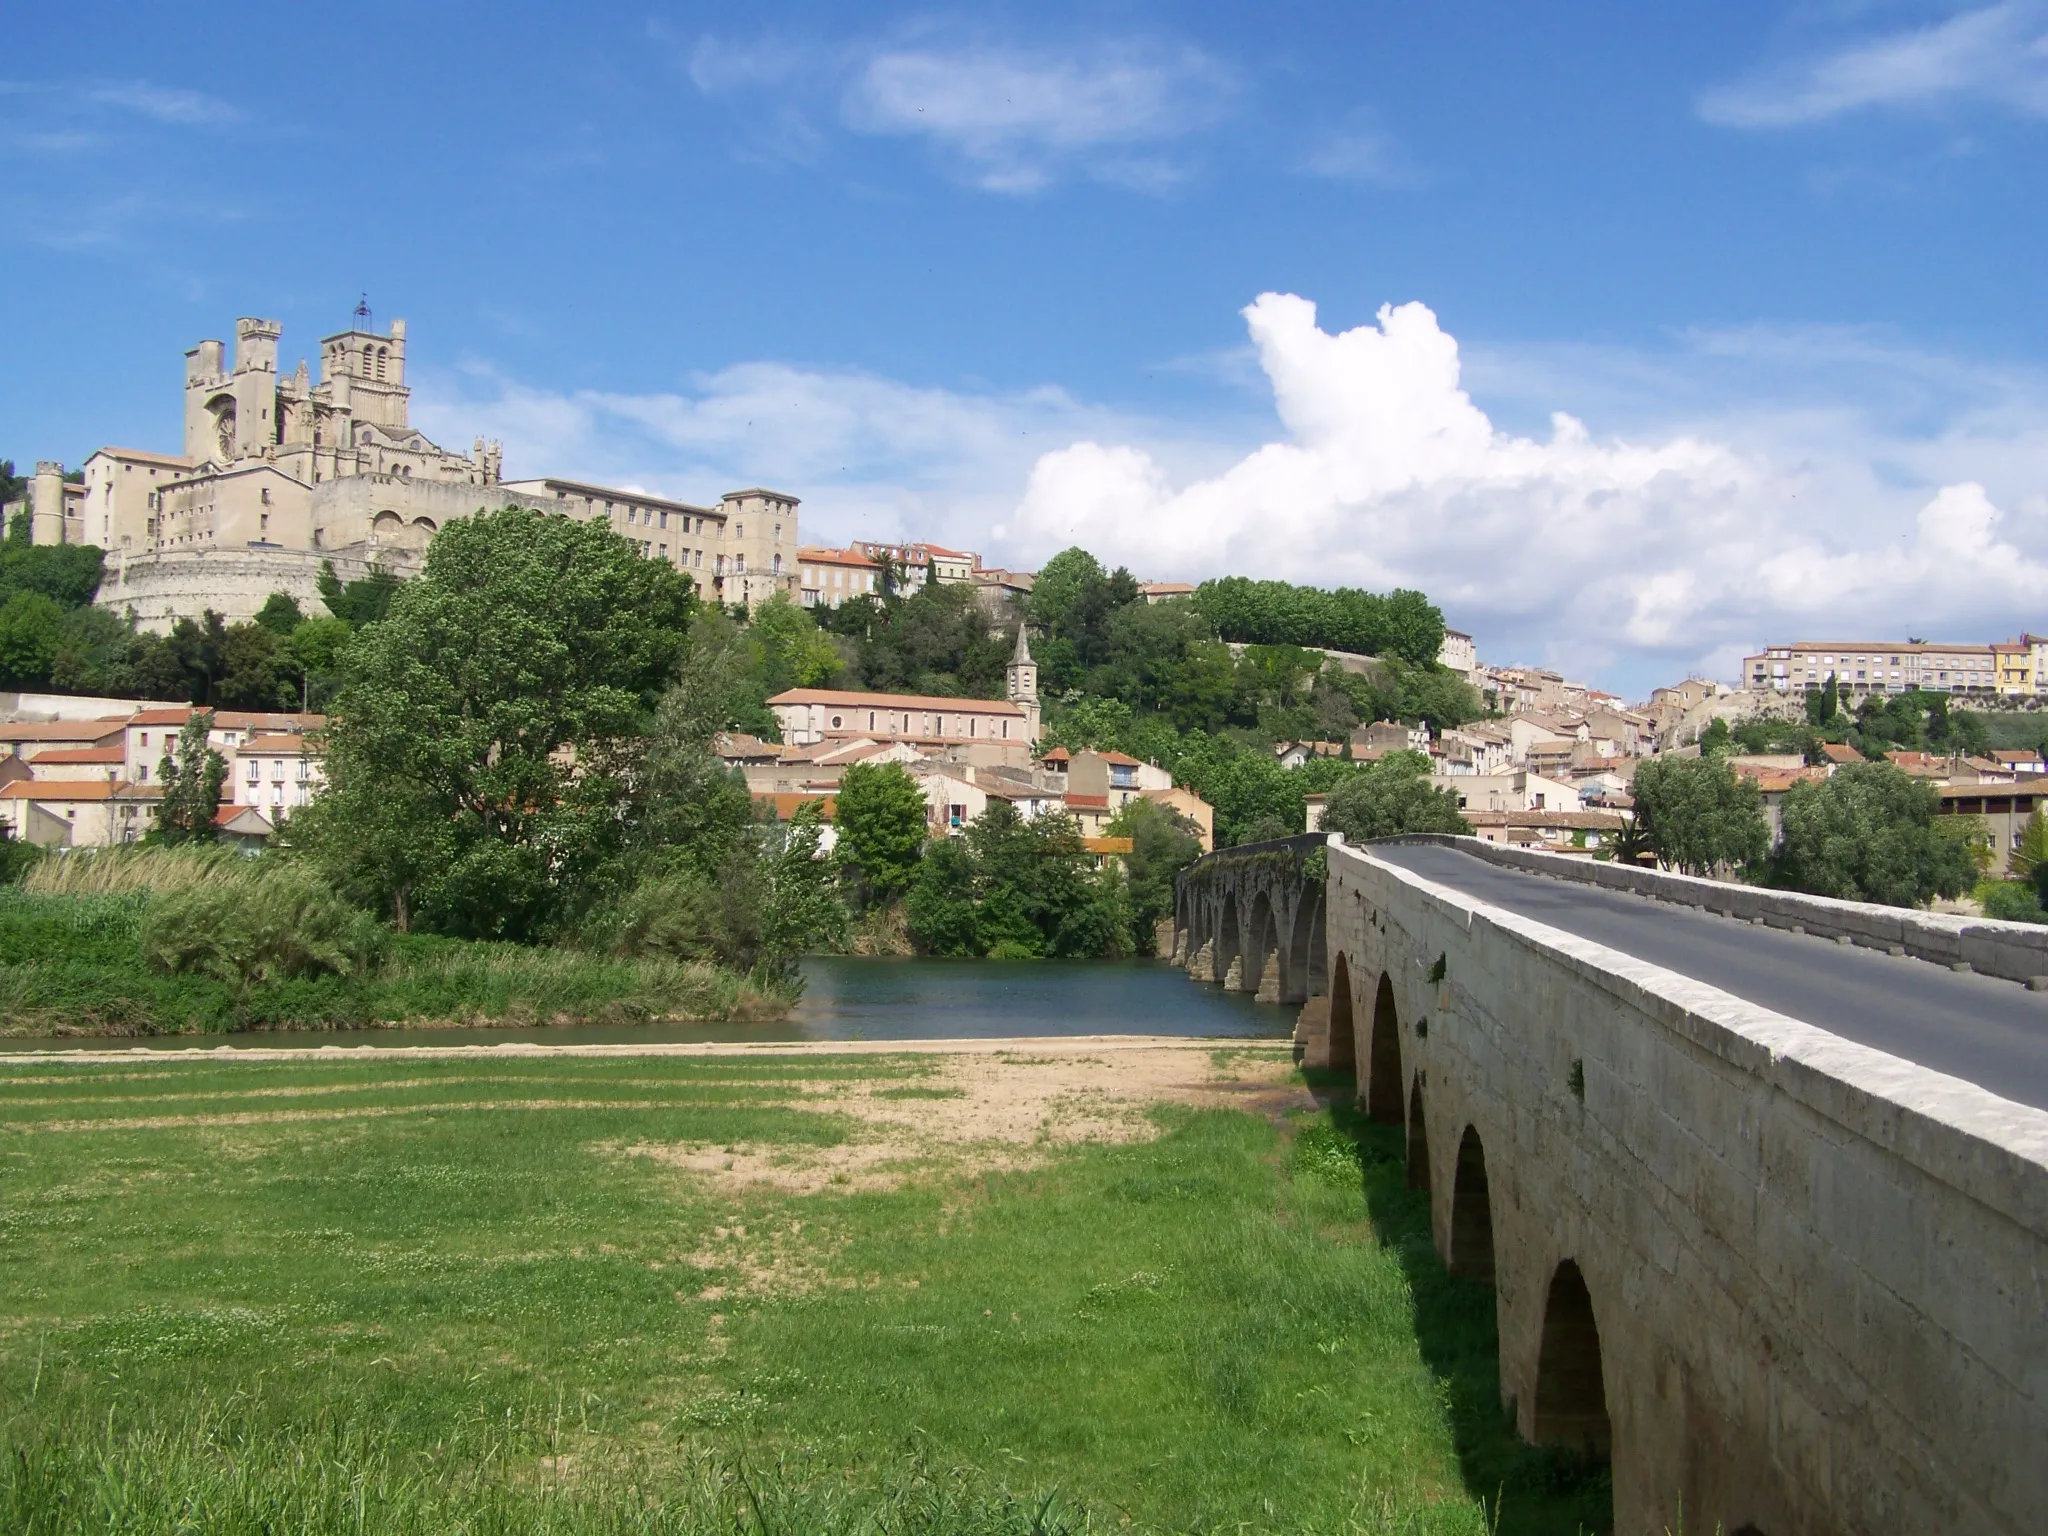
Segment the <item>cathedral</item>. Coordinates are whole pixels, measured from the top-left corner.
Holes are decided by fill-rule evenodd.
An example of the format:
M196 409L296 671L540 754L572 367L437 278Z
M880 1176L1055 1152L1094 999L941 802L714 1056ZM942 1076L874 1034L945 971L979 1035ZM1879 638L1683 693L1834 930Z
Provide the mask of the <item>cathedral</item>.
M272 592L290 593L308 612L321 613L316 580L327 563L346 581L378 568L409 576L417 570L429 539L449 519L510 505L606 521L648 557L688 570L702 595L749 606L779 590L799 598L797 498L759 488L728 493L715 507L700 507L628 490L559 479L504 481L501 446L478 438L467 455L443 449L409 424L405 321L376 332L361 325L321 339L318 383L302 359L289 376L278 372L280 325L264 319L238 319L231 356L219 340L204 340L185 354L183 452L173 455L106 446L85 461L81 484L66 482L61 464L40 462L26 501L34 543L95 543L107 556L98 602L156 631L211 609L231 622L253 616Z

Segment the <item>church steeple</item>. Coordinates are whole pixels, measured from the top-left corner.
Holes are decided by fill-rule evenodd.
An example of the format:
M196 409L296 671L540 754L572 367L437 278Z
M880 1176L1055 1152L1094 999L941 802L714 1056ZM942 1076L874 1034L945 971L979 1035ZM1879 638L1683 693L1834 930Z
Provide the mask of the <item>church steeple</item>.
M1012 658L1007 668L1007 698L1016 703L1034 703L1038 700L1037 679L1037 667L1029 651L1025 627L1020 622Z
M1020 621L1012 658L1007 667L1007 696L1010 701L1021 706L1025 715L1025 732L1027 739L1035 742L1039 735L1041 712L1038 694L1038 667L1031 657L1024 627Z

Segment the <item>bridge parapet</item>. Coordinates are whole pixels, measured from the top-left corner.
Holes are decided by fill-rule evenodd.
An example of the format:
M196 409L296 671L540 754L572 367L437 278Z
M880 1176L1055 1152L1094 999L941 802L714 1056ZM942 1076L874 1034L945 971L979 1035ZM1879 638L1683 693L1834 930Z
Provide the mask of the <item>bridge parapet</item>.
M1417 834L1383 841L1455 847L1494 864L1633 893L1770 926L1897 952L1942 965L1965 965L1978 972L2024 983L2039 979L2048 987L2048 926L1887 907L1678 874L1607 861L1489 843L1479 839L1433 834Z
M1754 1533L1951 1532L2008 1536L2048 1524L2048 1115L1732 997L1725 992L1437 885L1337 839L1326 850L1330 1066L1355 1071L1369 1117L1406 1127L1411 1182L1430 1193L1434 1242L1451 1268L1495 1285L1503 1397L1524 1436L1610 1452L1618 1533L1691 1529ZM1435 838L1506 865L1643 891L1789 927L1964 960L1999 975L2024 972L2035 949L1981 924L1869 908Z

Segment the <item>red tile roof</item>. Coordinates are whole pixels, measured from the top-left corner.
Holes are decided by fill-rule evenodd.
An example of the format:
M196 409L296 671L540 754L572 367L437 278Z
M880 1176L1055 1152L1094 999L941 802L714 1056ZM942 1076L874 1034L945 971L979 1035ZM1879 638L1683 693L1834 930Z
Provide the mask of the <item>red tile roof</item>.
M1024 715L1022 706L1003 700L972 699L800 688L788 690L769 699L769 705L816 705L857 709L913 709L929 712Z
M122 746L107 747L52 749L37 753L30 761L39 764L86 765L91 764L120 764L125 762L126 752Z

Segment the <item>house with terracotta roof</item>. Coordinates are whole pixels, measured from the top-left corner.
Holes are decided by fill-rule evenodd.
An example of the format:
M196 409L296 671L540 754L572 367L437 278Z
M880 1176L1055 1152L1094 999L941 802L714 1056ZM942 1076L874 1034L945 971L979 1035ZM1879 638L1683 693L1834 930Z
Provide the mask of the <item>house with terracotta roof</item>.
M1617 811L1597 810L1558 811L1516 810L1508 811L1466 811L1466 817L1478 839L1507 846L1533 847L1562 854L1590 857L1617 837L1628 822L1628 816Z
M118 742L106 746L53 748L37 752L27 760L31 779L42 782L57 782L95 779L111 783L125 778L126 751Z
M162 757L173 753L180 734L198 707L188 705L139 711L124 723L126 767L124 778L142 785L158 781ZM325 715L288 712L214 710L208 732L208 745L225 757L255 735L309 734L325 727Z
M27 759L47 750L97 748L121 743L127 715L110 718L80 721L20 721L0 724L0 756Z
M0 821L14 838L46 848L105 846L136 841L152 826L161 791L102 778L71 778L56 780L23 779L0 786Z
M269 733L250 735L227 754L229 774L225 790L234 806L261 809L272 824L283 824L295 810L309 803L324 786L323 754L316 739L303 734Z
M797 553L802 606L813 608L835 608L852 598L875 595L878 591L880 563L857 549L832 549L820 547L802 547Z
M1169 601L1191 599L1196 591L1195 585L1189 582L1145 582L1139 586L1139 592L1148 605Z

